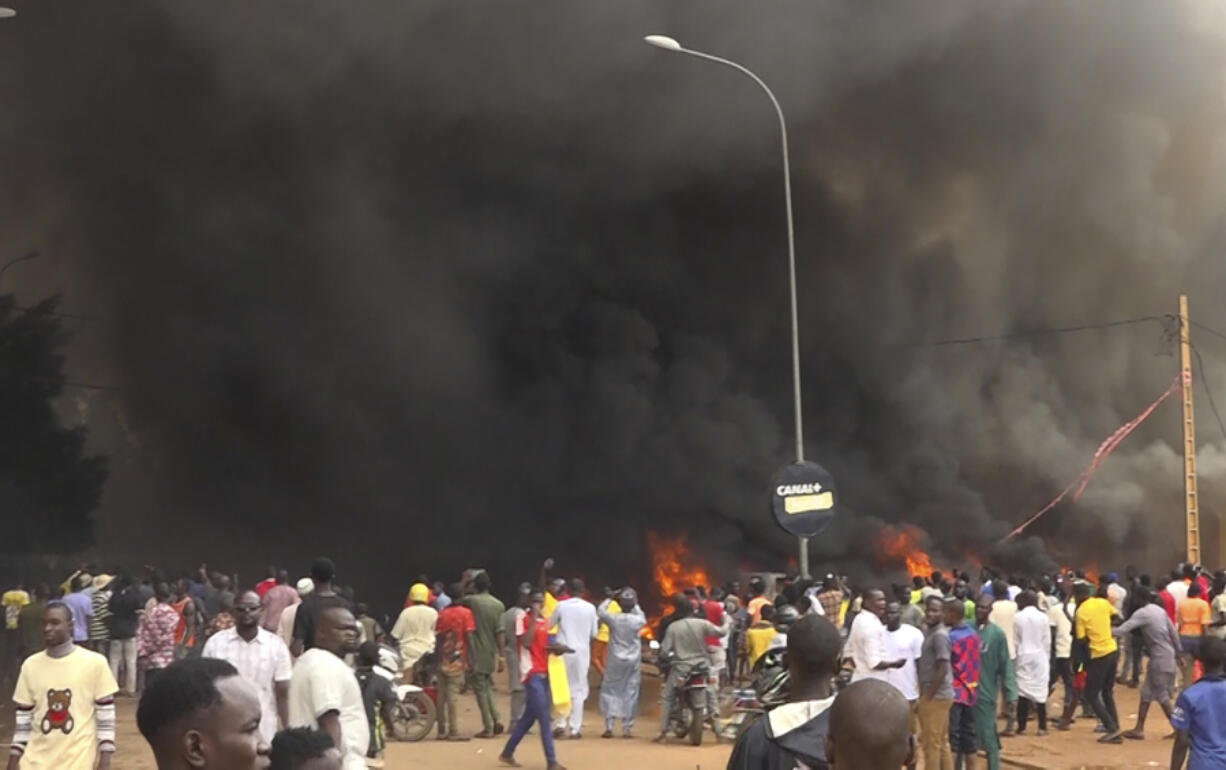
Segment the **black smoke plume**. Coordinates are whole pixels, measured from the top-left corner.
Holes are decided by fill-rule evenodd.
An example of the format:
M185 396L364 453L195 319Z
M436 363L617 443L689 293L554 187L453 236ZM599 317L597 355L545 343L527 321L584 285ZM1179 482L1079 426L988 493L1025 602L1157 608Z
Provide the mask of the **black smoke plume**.
M99 555L116 560L305 565L318 552L335 556L344 578L392 597L413 574L487 565L504 588L552 554L564 569L609 577L642 572L644 530L684 531L720 567L781 564L793 546L766 513L767 479L791 454L786 258L777 130L766 97L736 72L643 45L642 36L656 31L747 64L775 88L789 118L795 178L807 451L839 479L844 515L813 544L816 563L864 568L878 520L921 525L942 562L955 565L968 554L1030 566L1077 559L1174 561L1182 541L1178 417L1173 400L1106 465L1081 503L1063 507L1002 553L992 544L1073 478L1102 438L1168 386L1177 366L1159 323L938 349L923 341L1169 313L1184 289L1200 322L1224 329L1221 211L1226 200L1226 17L1215 3L1103 4L1055 2L583 2L483 3L304 0L251 2L12 0L20 15L0 23L0 242L15 252L36 244L47 256L4 276L22 300L62 290L64 308L110 322L76 322L73 380L122 387L120 392L82 389L66 406L87 421L114 470L99 517ZM1223 469L1216 426L1202 406L1205 509ZM1222 342L1201 334L1209 385L1226 383Z

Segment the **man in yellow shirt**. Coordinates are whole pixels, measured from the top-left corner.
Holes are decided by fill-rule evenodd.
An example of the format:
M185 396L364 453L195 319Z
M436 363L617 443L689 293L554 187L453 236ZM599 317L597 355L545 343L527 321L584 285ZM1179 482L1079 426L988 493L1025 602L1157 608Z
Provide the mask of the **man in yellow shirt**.
M760 608L761 617L746 630L745 635L746 658L751 671L754 666L769 648L770 642L778 633L773 623L774 606L767 604Z
M610 634L608 625L602 622L599 626L597 635L592 643L591 652L591 658L592 666L598 670L603 679ZM604 596L609 602L605 610L607 614L613 615L618 614L622 611L620 606L614 597L614 590L606 585L604 589Z
M1098 718L1108 731L1098 739L1100 743L1122 743L1118 715L1113 693L1118 653L1118 647L1112 632L1112 617L1118 614L1112 604L1106 599L1091 595L1091 585L1083 581L1075 584L1074 591L1078 606L1075 616L1075 635L1078 640L1084 640L1088 643L1090 659L1087 669L1085 696Z
M115 746L115 717L114 696L118 688L106 659L99 654L75 645L73 641L73 621L70 609L61 602L50 602L43 613L43 635L46 649L29 657L22 665L13 698L15 706L15 725L12 751L8 765L9 770L93 770L109 770Z

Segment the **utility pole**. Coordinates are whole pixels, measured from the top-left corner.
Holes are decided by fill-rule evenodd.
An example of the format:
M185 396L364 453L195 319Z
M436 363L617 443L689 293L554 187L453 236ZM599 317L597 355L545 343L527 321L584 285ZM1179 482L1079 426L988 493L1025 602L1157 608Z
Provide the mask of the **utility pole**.
M1197 484L1196 455L1193 403L1193 385L1191 363L1190 329L1187 294L1181 294L1179 302L1181 371L1181 383L1183 411L1185 507L1186 519L1186 561L1193 564L1201 564L1201 552Z

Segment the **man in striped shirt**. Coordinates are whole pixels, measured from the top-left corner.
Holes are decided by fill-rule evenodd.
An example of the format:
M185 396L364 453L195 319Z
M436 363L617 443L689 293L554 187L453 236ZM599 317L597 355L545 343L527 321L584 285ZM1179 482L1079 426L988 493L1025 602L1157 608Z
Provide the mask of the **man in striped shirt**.
M105 656L109 656L109 644L111 637L109 623L111 615L108 605L112 594L110 587L115 578L108 575L96 575L93 580L93 586L94 590L90 597L93 611L89 619L89 639L93 650Z

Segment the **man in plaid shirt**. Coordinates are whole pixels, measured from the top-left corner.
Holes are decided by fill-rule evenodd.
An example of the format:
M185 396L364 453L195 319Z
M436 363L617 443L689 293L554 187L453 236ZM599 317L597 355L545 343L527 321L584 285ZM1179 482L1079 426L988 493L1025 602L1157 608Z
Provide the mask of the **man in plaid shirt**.
M176 652L175 633L180 621L180 614L169 602L171 593L166 582L158 582L154 589L156 601L155 606L141 616L138 634L138 656L142 661L146 672L145 677L146 687L152 684L158 674L175 660Z
M964 623L965 607L963 600L953 597L943 600L943 621L948 628L951 652L952 683L954 692L954 701L950 714L950 745L957 766L965 763L966 770L975 770L977 758L977 743L973 711L977 698L980 670L980 640L978 634Z

